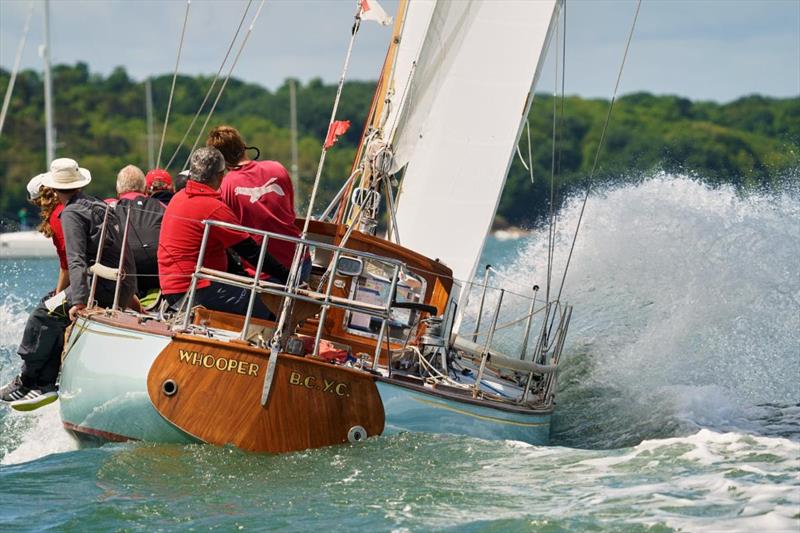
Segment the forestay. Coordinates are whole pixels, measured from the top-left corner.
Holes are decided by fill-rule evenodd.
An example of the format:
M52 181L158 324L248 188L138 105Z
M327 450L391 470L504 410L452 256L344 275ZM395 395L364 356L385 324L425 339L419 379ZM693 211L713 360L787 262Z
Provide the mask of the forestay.
M398 200L397 220L403 245L434 258L439 258L451 268L458 279L472 278L499 201L521 125L530 107L531 93L543 63L550 30L554 25L560 0L522 1L477 0L470 2L436 2L414 69L395 69L395 88L403 100L397 121L386 121L386 133L396 150L395 170L405 169Z

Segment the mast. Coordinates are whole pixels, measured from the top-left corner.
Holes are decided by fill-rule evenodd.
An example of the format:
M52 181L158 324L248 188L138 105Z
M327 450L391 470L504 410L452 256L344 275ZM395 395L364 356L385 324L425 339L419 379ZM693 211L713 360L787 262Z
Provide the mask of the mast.
M151 79L149 76L145 81L146 103L146 122L147 132L146 136L147 144L148 169L155 169L155 163L154 130L152 91L152 84Z
M55 132L53 124L53 108L52 85L50 55L50 45L49 0L45 0L44 7L44 22L45 42L43 51L44 67L44 99L45 103L46 167L48 169L50 164L55 158Z
M351 173L355 171L361 161L365 145L366 138L371 129L379 126L387 96L392 80L391 75L402 34L409 0L400 0L395 14L391 40L387 52L370 106L355 157L352 164ZM336 223L341 223L345 213L353 186L352 182L343 196L337 212ZM363 176L360 186L365 186L367 181Z
M289 83L290 109L290 121L291 143L291 164L290 173L294 188L296 191L299 184L299 177L298 172L299 168L298 159L298 143L297 120L296 95L296 81L290 78Z
M33 14L33 3L31 2L30 7L23 31L22 37L18 46L14 64L9 82L4 98L2 106L2 110L0 110L0 134L2 131L7 113L16 79L19 69L22 55L25 45L30 26L30 22Z

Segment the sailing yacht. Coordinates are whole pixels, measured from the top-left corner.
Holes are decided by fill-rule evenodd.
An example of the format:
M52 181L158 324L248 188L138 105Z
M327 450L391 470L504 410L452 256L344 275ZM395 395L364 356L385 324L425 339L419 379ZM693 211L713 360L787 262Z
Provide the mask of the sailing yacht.
M571 316L571 307L556 299L537 302L535 290L516 323L526 324L522 347L506 353L493 346L505 293L486 299L488 283L473 283L484 241L491 224L561 4L560 0L524 2L478 0L470 2L401 1L394 21L392 36L352 173L321 217L308 216L298 220L299 239L215 221L205 221L205 235L186 301L176 313L163 308L153 314L95 307L82 312L69 334L61 372L61 414L64 426L80 436L113 441L202 442L264 452L283 452L362 440L389 431L441 432L546 444L554 405L557 371ZM208 230L215 225L241 229L263 236L262 257L269 241L276 238L298 244L294 269L285 285L259 279L260 263L253 278L203 267ZM210 280L249 289L252 303L259 297L278 317L274 322L213 311L193 305L197 281ZM465 314L473 288L483 291L476 329L464 335ZM299 256L307 249L313 254L311 282L298 283ZM93 274L115 278L119 269L97 268ZM377 234L381 216L389 221L386 235ZM479 327L485 305L492 318Z

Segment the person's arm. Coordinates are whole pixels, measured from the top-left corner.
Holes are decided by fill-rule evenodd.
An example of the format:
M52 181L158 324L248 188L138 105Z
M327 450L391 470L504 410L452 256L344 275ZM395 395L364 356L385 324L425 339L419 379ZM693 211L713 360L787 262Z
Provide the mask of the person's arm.
M225 248L231 248L243 259L255 267L258 263L260 247L247 233L217 226L212 228L211 233L217 237ZM263 268L264 272L284 282L288 279L288 270L279 262L267 252L264 259ZM230 207L220 201L220 207L212 212L208 218L239 225L240 222Z
M67 269L61 268L60 267L59 271L56 289L55 291L56 293L60 292L65 289L70 285L69 273Z
M255 242L251 237L247 238L237 243L232 246L233 250L242 258L246 260L255 267L258 263L260 252L260 245ZM285 283L288 278L289 273L288 269L267 252L264 257L263 271Z
M69 283L72 288L71 304L76 307L85 307L90 293L87 276L88 261L86 257L87 247L87 220L75 210L66 208L61 217L66 247ZM71 309L70 315L74 314Z

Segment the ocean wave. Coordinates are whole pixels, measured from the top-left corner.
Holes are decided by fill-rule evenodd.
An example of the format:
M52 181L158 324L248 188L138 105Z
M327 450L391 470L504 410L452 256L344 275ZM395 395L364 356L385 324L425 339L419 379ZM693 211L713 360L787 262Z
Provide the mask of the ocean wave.
M628 446L646 438L689 434L699 427L722 428L771 433L775 427L759 426L759 417L752 414L756 406L766 404L790 406L800 403L796 376L800 374L800 277L796 263L800 253L800 190L789 183L777 191L743 194L729 186L713 187L689 177L660 174L638 183L611 186L594 191L589 198L564 289L564 299L575 307L560 377L555 442L592 447ZM518 293L537 283L547 290L547 228L538 228L520 245L518 254L501 265L491 284ZM569 200L557 217L552 292L557 294L582 204L582 196ZM506 295L501 323L525 312L525 305ZM519 342L520 329L498 333L498 344ZM485 308L493 311L498 291L490 291ZM469 303L472 317L477 313L477 296Z

